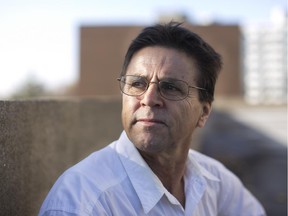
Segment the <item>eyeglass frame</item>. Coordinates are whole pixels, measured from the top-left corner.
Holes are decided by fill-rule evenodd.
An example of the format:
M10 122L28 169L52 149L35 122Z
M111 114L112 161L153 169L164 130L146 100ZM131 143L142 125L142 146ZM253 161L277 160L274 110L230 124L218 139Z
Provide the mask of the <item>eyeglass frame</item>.
M148 89L151 83L152 85L153 83L157 85L157 88L160 95L162 97L165 99L173 101L180 101L186 99L189 95L189 89L191 88L207 92L207 89L200 87L196 86L192 86L187 83L187 82L183 80L173 79L169 79L175 81L180 81L186 84L188 88L187 95L186 93L185 97L178 99L171 99L164 96L162 94L159 86L160 82L163 82L163 80L160 80L156 82L149 82L149 80L145 77L137 75L123 75L118 78L117 77L117 81L119 81L119 84L121 92L126 95L129 96L135 97L143 95ZM124 92L120 82L121 82L125 84L127 83L123 81L122 82L122 78L127 76L138 77L144 78L147 82L147 85L144 91L140 94L133 95L129 94L128 94Z

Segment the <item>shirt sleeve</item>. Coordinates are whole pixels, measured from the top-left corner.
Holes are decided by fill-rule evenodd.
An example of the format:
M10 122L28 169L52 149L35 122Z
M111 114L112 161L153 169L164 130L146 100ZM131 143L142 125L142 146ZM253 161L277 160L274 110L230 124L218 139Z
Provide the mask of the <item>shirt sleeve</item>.
M81 175L77 173L71 172L66 172L58 179L49 192L41 207L40 211L38 216L88 216L95 215L104 216L109 215L101 204L98 199L98 191L94 188L91 187L87 179ZM92 196L94 199L93 201Z
M46 213L41 214L41 216L79 216L76 214L67 212L58 210L51 210L49 211L44 212Z
M58 208L54 208L52 207L48 210L41 210L38 216L90 216L94 215L101 216L105 216L112 215L107 213L107 212L101 204L97 201L94 204L93 209L90 209L92 210L88 212L84 211L80 211L79 209L69 210L61 210ZM67 206L66 207L66 209L69 209Z
M39 216L84 216L83 213L79 214L69 212L60 210L49 210L40 215L39 213ZM93 210L93 212L89 215L87 214L86 216L93 216L91 215L104 216L108 216L108 215L101 205L97 205Z

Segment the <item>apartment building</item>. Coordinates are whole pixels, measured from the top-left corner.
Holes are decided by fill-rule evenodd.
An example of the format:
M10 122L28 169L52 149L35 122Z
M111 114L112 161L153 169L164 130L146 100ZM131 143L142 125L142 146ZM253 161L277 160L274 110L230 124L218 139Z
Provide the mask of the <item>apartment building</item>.
M287 15L279 13L279 10L277 15L272 19L271 23L265 25L249 26L243 27L243 44L242 42L243 50L243 75L244 97L247 102L253 104L283 104L287 103L287 35Z

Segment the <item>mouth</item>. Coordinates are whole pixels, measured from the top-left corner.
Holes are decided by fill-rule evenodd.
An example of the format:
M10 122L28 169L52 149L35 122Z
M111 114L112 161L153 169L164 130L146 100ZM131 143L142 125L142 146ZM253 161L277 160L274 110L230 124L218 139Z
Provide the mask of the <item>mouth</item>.
M148 126L161 125L166 125L164 121L157 119L141 118L139 119L138 119L134 122L136 123L140 123Z

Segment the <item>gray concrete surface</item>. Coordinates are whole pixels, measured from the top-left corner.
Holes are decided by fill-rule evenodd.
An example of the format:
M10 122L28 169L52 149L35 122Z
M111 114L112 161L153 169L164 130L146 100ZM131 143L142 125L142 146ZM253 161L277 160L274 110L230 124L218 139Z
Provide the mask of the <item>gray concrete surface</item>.
M235 119L261 132L282 144L287 146L287 106L255 106L246 106L244 107L235 108L229 112Z
M235 121L234 115L229 114L225 112L214 111L209 120L205 128L202 132L201 140L200 151L220 161L240 178L244 184L261 202L267 211L267 215L276 216L287 216L287 147L270 136L256 128L250 127L246 124L239 121Z
M44 198L56 179L65 169L74 164L92 152L106 145L118 137L121 131L120 114L120 102L117 100L110 101L100 100L71 100L67 101L30 101L0 102L0 216L28 216L36 215Z
M244 102L240 99L227 99L224 98L218 99L218 97L214 104L217 109L230 114L234 119L260 132L273 139L286 146L288 145L287 140L287 104L277 105L249 105Z

